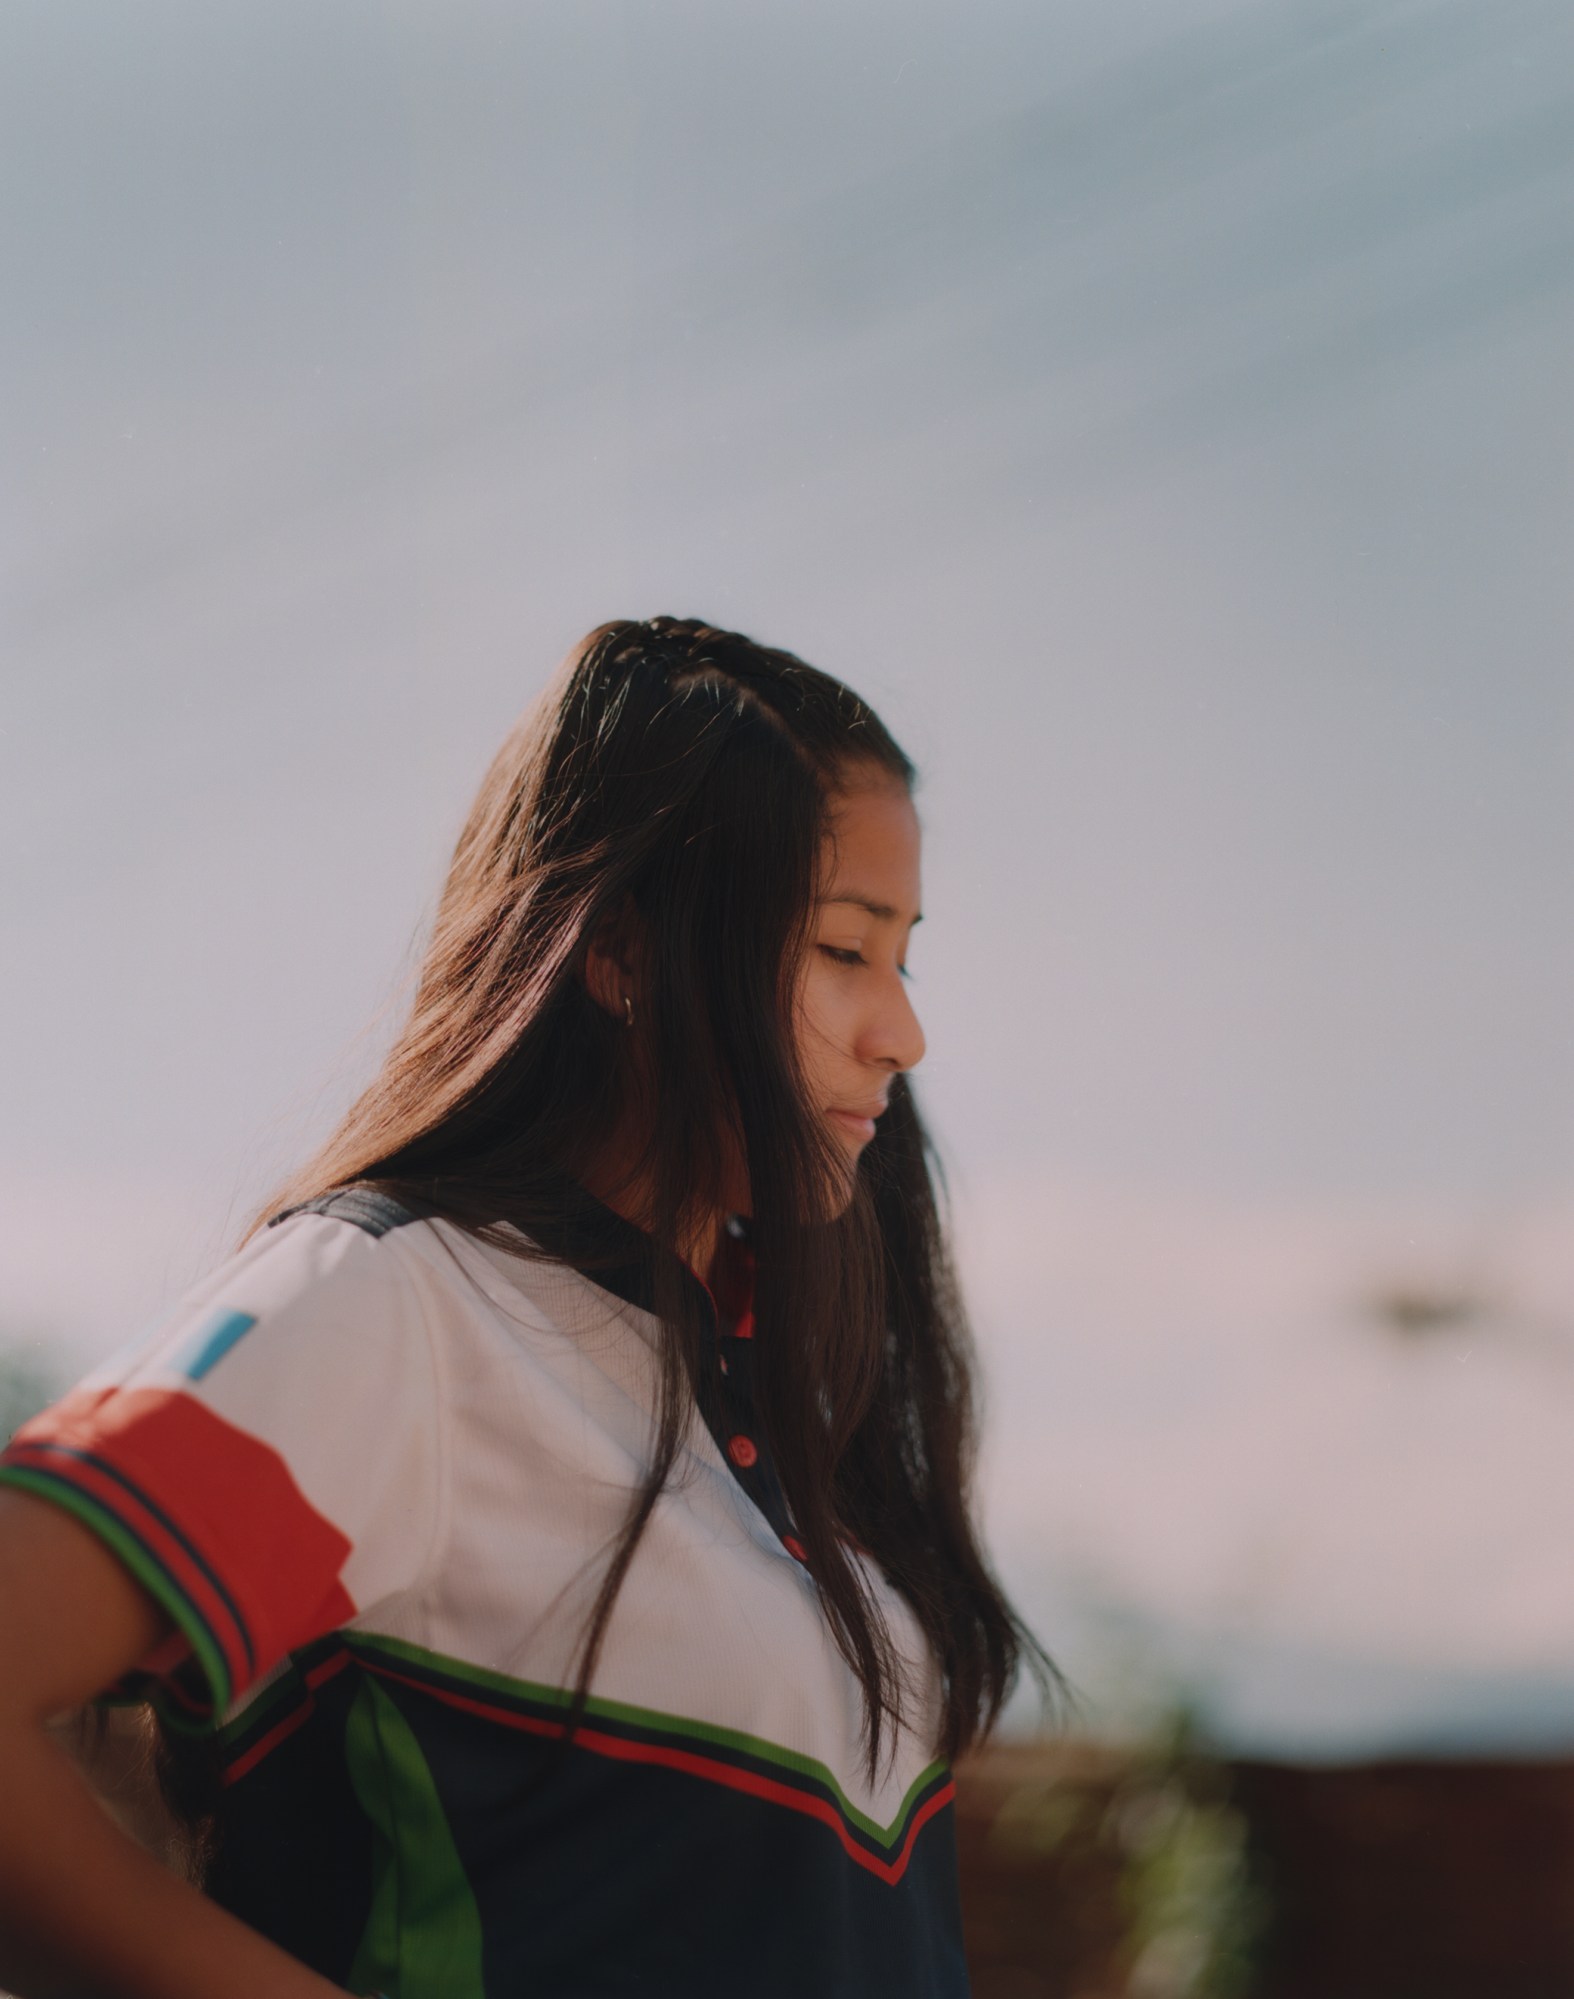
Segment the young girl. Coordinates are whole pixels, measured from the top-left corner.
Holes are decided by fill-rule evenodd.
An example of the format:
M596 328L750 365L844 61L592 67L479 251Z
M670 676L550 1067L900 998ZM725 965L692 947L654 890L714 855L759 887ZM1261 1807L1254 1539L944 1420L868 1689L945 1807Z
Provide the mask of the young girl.
M16 1993L298 1999L345 1990L407 1999L861 1999L965 1994L948 1765L993 1722L1021 1662L1064 1687L989 1575L969 1520L969 1352L907 1074L925 1051L904 968L921 893L912 765L861 699L792 655L689 620L607 623L585 638L495 761L458 843L407 1027L337 1132L174 1318L18 1432L0 1462L0 1983ZM191 1834L196 1886L160 1866L112 1825L43 1726L77 1705L151 1701L165 1793Z

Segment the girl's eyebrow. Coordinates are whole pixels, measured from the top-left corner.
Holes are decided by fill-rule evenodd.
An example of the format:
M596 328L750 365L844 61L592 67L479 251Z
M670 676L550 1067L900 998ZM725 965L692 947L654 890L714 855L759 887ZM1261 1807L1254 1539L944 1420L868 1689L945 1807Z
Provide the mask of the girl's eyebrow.
M893 907L858 894L849 893L821 899L828 905L849 904L862 908L879 920L886 921L900 921L899 912ZM918 912L911 919L911 926L922 921L922 913Z

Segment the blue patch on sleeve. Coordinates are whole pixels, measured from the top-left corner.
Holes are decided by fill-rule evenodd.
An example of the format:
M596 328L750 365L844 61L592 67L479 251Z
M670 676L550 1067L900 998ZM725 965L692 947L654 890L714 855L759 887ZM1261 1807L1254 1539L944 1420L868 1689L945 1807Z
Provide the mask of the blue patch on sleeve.
M201 1380L257 1322L255 1316L232 1310L221 1310L207 1321L177 1355L175 1365L193 1381Z

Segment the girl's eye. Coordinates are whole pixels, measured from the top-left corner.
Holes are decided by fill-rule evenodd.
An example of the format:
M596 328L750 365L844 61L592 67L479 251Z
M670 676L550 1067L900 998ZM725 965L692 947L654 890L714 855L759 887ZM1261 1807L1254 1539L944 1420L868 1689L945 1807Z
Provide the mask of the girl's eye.
M858 950L826 945L819 946L834 962L849 966L862 966L868 962ZM904 965L900 965L896 968L902 980L911 981L915 975Z

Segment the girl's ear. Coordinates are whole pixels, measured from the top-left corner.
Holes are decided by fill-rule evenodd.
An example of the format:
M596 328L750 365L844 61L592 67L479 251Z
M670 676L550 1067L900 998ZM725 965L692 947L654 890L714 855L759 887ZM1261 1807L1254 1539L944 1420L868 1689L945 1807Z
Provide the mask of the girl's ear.
M630 897L626 897L619 910L599 923L585 946L583 981L594 1002L621 1023L640 1012L645 953L643 922Z

